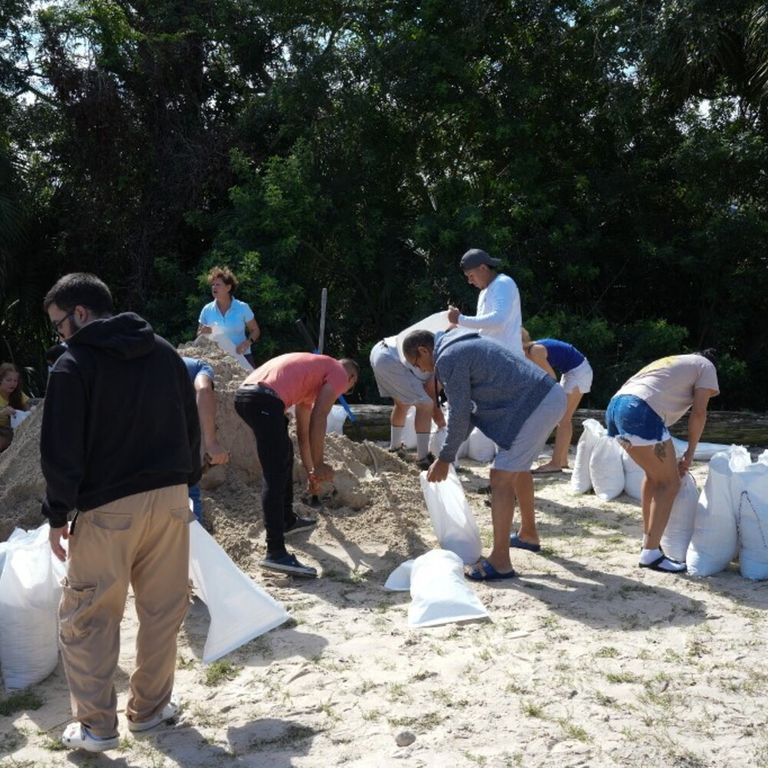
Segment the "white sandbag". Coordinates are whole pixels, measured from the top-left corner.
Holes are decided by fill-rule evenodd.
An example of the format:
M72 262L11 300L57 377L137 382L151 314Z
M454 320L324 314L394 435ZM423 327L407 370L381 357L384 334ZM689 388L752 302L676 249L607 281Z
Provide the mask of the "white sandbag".
M589 469L591 484L596 495L603 500L610 500L620 495L624 489L625 480L622 459L623 450L615 439L604 435L598 438L589 458Z
M578 441L572 474L570 481L570 489L573 494L580 494L588 492L592 487L589 469L589 463L592 452L599 438L607 433L606 429L601 423L594 419L586 419L583 423L583 430Z
M633 499L640 500L642 495L642 485L645 474L641 467L632 459L626 451L622 450L622 464L624 472L624 492Z
M690 473L685 473L671 510L668 522L661 539L661 546L665 554L671 558L680 561L685 561L689 544L693 534L699 494L695 481Z
M729 450L730 446L726 444L705 443L699 442L696 447L693 459L699 461L709 461L716 453ZM682 457L687 449L688 445L687 441L679 439L673 436L672 439L677 458Z
M470 433L468 440L468 447L467 451L468 457L475 461L487 463L493 460L496 454L497 446L493 441L475 426Z
M65 565L53 556L49 541L49 525L45 524L39 528L14 539L6 551L6 559L0 582L0 663L6 690L23 689L39 683L53 672L58 662L58 606L61 594L60 580L66 575Z
M390 575L384 585L385 589L392 591L410 591L411 576L414 560L410 559L398 566Z
M403 341L412 331L419 330L425 330L433 333L446 330L450 324L448 320L448 310L444 310L433 314L413 324L398 334L396 338L396 342L398 353L402 362L407 365L407 361L403 352Z
M326 425L326 434L334 433L337 434L343 434L343 428L348 414L343 406L336 404L332 406L332 407L328 415Z
M696 576L708 576L721 572L737 554L738 541L735 511L731 489L731 460L738 467L750 462L748 451L741 447L733 446L729 450L715 454L710 461L708 476L703 490L700 495L695 516L694 528L686 557L689 574Z
M237 352L236 347L227 334L223 326L216 324L211 324L212 331L209 337L225 352L234 358L242 368L249 372L253 370L253 368L245 357Z
M734 469L731 479L731 488L734 501L740 548L739 555L741 576L754 580L768 580L768 463L759 461Z
M406 449L413 450L417 448L417 442L415 426L415 417L416 413L415 409L412 405L407 411L401 438L401 442Z
M460 481L452 466L445 481L430 484L426 478L426 472L420 473L420 483L427 507L437 539L441 547L457 554L465 564L475 563L479 558L482 551L479 530L468 504Z
M412 600L408 614L408 625L415 628L488 617L488 612L465 580L461 558L452 552L444 550L433 550L415 559L412 567L410 588Z
M236 566L219 544L196 521L190 522L190 556L189 575L196 592L207 606L210 614L210 625L203 653L203 663L211 663L253 639L284 623L290 617L284 607L270 596Z

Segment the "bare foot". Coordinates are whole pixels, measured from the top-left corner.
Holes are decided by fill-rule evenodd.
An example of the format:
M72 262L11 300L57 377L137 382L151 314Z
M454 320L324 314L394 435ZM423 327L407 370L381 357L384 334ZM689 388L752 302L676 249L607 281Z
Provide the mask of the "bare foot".
M533 475L538 474L557 473L562 472L564 468L551 462L548 462L544 464L539 466L532 470Z

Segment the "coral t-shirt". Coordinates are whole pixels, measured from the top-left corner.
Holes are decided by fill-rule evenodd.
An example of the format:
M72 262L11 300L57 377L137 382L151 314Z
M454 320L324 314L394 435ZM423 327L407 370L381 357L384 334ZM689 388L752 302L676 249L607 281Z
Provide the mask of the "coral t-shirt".
M248 376L248 382L265 384L276 392L287 408L296 404L312 406L320 390L326 383L330 383L337 397L343 394L349 387L347 371L339 361L327 356L301 352L283 354L266 362Z
M634 395L645 401L662 419L666 426L671 426L679 420L692 405L695 389L708 389L718 393L719 389L716 367L702 355L692 354L664 357L651 363L630 378L616 394L621 395Z

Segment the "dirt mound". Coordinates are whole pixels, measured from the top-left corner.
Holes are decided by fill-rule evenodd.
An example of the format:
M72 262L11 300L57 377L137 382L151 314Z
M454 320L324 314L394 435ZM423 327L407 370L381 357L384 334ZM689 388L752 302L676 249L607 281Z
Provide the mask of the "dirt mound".
M370 443L356 443L344 436L333 434L326 438L326 459L336 470L335 481L324 489L317 541L322 540L323 530L327 535L340 536L356 544L373 543L391 553L393 558L407 559L417 547L414 532L423 518L423 504L415 469L388 452ZM230 465L212 468L201 481L206 519L214 525L216 538L234 560L245 566L249 565L252 554L263 549L263 529L260 500L262 477L252 432L234 411L235 391L247 373L215 345L203 339L179 348L180 354L203 359L214 368L216 380L218 438L231 455ZM40 466L39 443L43 410L40 406L18 429L11 447L0 456L0 540L7 539L14 527L35 528L44 522L39 510L46 488ZM318 513L301 502L307 476L296 459L294 473L296 506L299 514L313 516Z

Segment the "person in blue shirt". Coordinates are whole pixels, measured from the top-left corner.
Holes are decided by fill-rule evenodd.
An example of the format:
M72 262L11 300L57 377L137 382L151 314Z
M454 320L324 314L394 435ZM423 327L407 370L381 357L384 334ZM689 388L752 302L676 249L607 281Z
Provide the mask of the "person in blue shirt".
M559 473L568 468L568 453L573 433L572 418L584 394L590 392L593 376L593 371L586 357L572 345L558 339L548 338L532 341L527 330L523 327L522 334L523 348L527 358L541 368L557 381L560 373L560 383L567 396L567 408L557 427L552 459L533 470L533 474L544 474Z
M213 300L202 308L199 318L198 334L212 334L215 326L220 327L235 346L237 353L243 355L253 367L256 367L251 352L251 346L260 336L260 329L248 304L235 298L238 282L234 274L226 267L216 266L209 271L207 280L211 288Z

